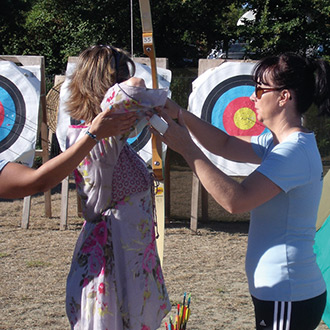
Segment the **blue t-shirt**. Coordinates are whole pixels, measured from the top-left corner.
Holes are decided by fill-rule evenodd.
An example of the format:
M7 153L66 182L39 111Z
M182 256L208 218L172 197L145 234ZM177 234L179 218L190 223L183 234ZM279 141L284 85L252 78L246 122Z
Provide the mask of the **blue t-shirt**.
M264 175L280 187L282 191L272 199L251 211L251 215L246 262L246 269L250 293L257 298L262 300L283 301L299 301L311 298L323 293L326 288L321 272L316 262L316 257L313 251L314 239L316 230L315 226L322 189L323 181L323 167L314 134L310 133L294 132L281 143L274 146L272 134L268 133L252 138L253 147L255 151L262 159L261 164L256 170Z
M6 166L9 161L4 160L0 160L0 173L5 166Z

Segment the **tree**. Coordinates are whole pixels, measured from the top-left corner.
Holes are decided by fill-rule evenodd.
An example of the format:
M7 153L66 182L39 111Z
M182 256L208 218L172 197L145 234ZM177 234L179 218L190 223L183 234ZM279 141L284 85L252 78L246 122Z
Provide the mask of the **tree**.
M248 40L250 49L254 51L258 57L290 51L299 52L303 54L317 56L317 51L322 44L324 50L324 54L330 55L329 40L330 24L329 5L328 1L322 0L250 0L247 9L253 10L256 16L255 21L247 22L240 32L241 36Z
M238 0L234 1L210 1L206 2L202 0L188 0L184 2L185 6L185 12L189 12L189 16L185 26L185 37L190 43L199 42L199 44L203 46L202 51L204 58L208 54L211 49L221 42L225 51L227 50L231 39L232 40L237 39L237 21L243 13L242 2Z
M24 41L27 46L24 52L30 54L36 53L43 54L46 58L47 67L48 73L55 73L60 69L65 70L65 64L69 56L77 56L80 51L93 44L114 44L119 47L126 48L129 43L129 19L129 7L122 6L122 2L118 0L109 2L99 1L86 1L43 0L34 1L34 4L31 9L27 14L24 26L26 30Z
M330 5L328 0L250 0L247 4L242 0L172 0L162 1L150 0L153 22L154 37L157 56L169 58L171 67L182 66L185 59L191 59L196 67L198 58L204 58L220 41L225 52L232 40L242 39L249 42L249 51L255 51L257 59L265 55L291 50L318 55L317 50L321 44L324 50L322 54L330 56ZM94 43L112 44L130 51L130 0L111 0L107 1L93 0L4 0L0 18L1 52L9 54L45 55L47 73L58 73L64 70L68 56L76 56L84 48ZM134 30L134 51L137 56L142 54L140 13L138 0L133 0ZM237 22L245 10L255 10L256 18L254 22L247 22L243 27L237 26Z
M26 12L29 10L30 6L28 1L20 0L3 0L1 3L0 28L0 36L1 40L0 47L0 54L20 54L24 48L21 44L21 36L24 36L25 30L22 24L25 19L24 17Z

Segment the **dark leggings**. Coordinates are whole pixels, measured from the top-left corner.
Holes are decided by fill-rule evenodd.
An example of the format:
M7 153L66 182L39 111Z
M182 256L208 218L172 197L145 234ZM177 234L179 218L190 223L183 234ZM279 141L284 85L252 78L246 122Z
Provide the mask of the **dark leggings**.
M266 301L260 300L252 296L255 311L256 325L256 330L314 330L320 323L326 304L326 291L324 293L316 297L307 300L294 302L270 301Z

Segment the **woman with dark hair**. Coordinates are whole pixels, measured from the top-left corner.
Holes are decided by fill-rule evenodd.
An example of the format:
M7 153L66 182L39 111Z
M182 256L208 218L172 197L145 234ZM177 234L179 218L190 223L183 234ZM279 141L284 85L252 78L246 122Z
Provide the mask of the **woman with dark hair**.
M246 260L246 270L249 288L255 308L256 328L261 329L311 330L316 328L321 319L326 301L326 287L313 250L317 212L322 191L323 177L323 167L314 134L302 125L302 116L314 102L322 114L330 114L330 66L322 60L313 61L291 53L287 53L279 56L268 57L258 63L254 69L255 91L250 98L255 104L257 118L271 131L260 136L246 137L235 137L229 135L181 108L169 99L164 109L159 109L160 113L169 124L168 130L162 135L152 128L152 132L171 148L181 154L196 174L206 189L222 207L232 214L251 211L251 215ZM234 180L215 167L192 140L190 133L209 151L231 160L258 164L257 169L240 183ZM179 119L178 125L170 117Z
M163 90L161 102L158 96L160 90L147 90L143 80L133 76L135 69L134 63L123 50L110 46L94 46L88 48L81 53L69 84L70 96L67 105L70 116L85 123L69 127L67 141L69 147L87 134L98 142L78 166L75 172L77 190L82 202L82 210L85 221L76 245L67 282L66 307L68 316L72 329L79 330L124 330L128 329L141 330L154 330L159 328L161 321L171 308L162 273L159 257L157 252L154 207L154 186L152 174L148 170L145 163L127 143L128 133L103 139L94 136L90 130L90 124L98 114L110 108L115 112L136 113L139 119L143 109L166 104L167 93Z

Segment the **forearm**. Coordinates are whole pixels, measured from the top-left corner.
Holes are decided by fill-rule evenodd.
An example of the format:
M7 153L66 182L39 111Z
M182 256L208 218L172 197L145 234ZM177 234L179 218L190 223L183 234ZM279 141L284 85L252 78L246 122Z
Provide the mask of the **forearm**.
M53 158L44 164L36 170L35 176L37 176L34 181L41 181L45 184L42 186L40 191L46 191L53 187L61 181L71 173L79 164L82 160L96 144L96 141L90 137L85 134L82 138L65 151L57 156Z
M176 103L172 100L168 99L164 108L163 111L173 119L177 119L180 114L184 121L185 125L188 129L191 134L195 137L202 146L211 152L220 155L225 150L224 147L229 137L227 134L209 123L201 119L192 113L182 108ZM162 111L160 108L160 114Z
M5 198L20 198L49 190L60 182L76 168L80 162L89 152L96 143L93 139L86 135L64 152L48 161L36 170L16 163L10 163L6 165L0 174L0 197Z
M216 127L205 121L201 119L187 110L182 110L182 113L185 124L191 133L197 140L202 146L211 152L218 155L222 155L221 151L224 151L224 146L227 142L229 137L227 134Z
M183 155L187 163L197 176L204 187L207 191L215 200L219 204L230 213L240 213L250 211L251 207L245 203L247 191L246 191L245 187L224 173L213 164L209 160L199 148L195 145L191 145Z
M251 142L251 137L247 136L242 136L238 137L229 135L216 127L185 110L181 110L184 122L189 131L204 148L213 154L218 155L229 160L241 162L245 162L259 164L260 160L253 150Z

